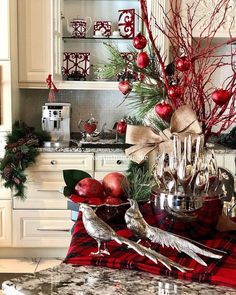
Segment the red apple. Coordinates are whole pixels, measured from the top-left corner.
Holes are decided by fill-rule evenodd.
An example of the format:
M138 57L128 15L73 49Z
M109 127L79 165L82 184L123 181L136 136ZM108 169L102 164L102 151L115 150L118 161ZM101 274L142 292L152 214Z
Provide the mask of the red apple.
M80 196L84 196L88 198L96 198L101 196L102 197L104 193L103 185L97 180L92 178L84 178L77 183L75 187L75 192Z
M112 172L108 174L103 178L103 184L104 190L106 194L112 196L110 197L121 198L124 194L124 186L128 185L127 184L127 179L122 173L116 172Z

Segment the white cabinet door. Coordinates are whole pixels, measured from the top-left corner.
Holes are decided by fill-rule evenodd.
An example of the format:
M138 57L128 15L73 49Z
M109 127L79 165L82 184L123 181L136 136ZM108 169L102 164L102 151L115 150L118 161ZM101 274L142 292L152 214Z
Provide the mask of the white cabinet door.
M42 153L37 157L37 161L35 165L30 166L29 171L43 171L50 172L48 171L54 172L58 171L62 173L62 170L67 169L77 169L86 171L91 172L94 170L94 159L93 153Z
M127 170L129 161L127 157L126 157L124 153L97 153L95 156L95 172L103 172L110 171L108 172L115 171L123 171Z
M70 233L73 223L70 219L72 213L68 210L14 210L13 215L13 247L51 247L55 248L68 247L71 239L71 233Z
M11 100L11 62L9 61L0 61L0 131L7 131L11 130L12 121Z
M1 200L0 203L0 247L7 247L11 246L12 242L12 201L10 200Z
M9 40L10 38L10 30L9 26L10 22L10 10L9 6L10 6L9 2L11 2L8 0L1 0L0 3L0 41L1 39L0 46L0 60L9 60L10 58Z
M48 74L52 73L52 62L51 58L52 54L52 26L51 7L52 5L51 0L20 0L18 3L18 23L19 67L19 82L25 83L30 82L43 83L45 87L45 82Z
M18 199L14 199L14 209L67 209L67 198L62 195L59 191L65 184L63 177L63 170L69 169L82 170L87 172L93 177L94 164L93 153L84 153L80 154L76 153L41 153L37 158L35 165L30 166L25 173L27 173L26 194L27 198L24 202Z
M225 168L229 170L235 177L236 175L236 154L234 154L226 153L224 158L225 162L224 165L225 163Z

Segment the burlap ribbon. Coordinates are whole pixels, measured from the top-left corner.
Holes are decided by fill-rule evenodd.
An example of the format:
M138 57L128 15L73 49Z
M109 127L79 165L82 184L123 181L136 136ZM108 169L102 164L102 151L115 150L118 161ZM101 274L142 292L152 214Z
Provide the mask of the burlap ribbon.
M141 163L151 151L156 150L160 153L166 152L167 153L171 153L173 149L173 144L172 140L174 135L178 135L181 139L190 134L194 137L199 136L202 132L202 130L195 113L188 105L185 105L180 107L173 113L170 124L170 128L166 129L158 134L155 133L150 127L130 125L127 126L126 137L126 143L135 145L125 150L126 155L132 160L138 163Z

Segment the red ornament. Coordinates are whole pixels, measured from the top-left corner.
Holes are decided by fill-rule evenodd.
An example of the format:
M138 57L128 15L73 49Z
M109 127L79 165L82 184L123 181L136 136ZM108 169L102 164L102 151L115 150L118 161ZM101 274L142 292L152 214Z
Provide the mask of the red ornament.
M169 86L167 93L169 98L174 99L180 98L182 96L184 91L182 86L178 85L173 85Z
M149 64L150 60L147 53L145 52L140 52L137 57L137 63L138 67L142 69L147 67Z
M212 94L212 99L217 105L222 106L228 102L231 96L231 95L230 91L222 89L216 89Z
M168 122L169 122L173 112L173 110L170 104L167 103L163 101L163 102L156 104L155 109L156 114L162 119Z
M123 93L122 94L126 95L131 92L133 85L127 80L123 81L120 81L118 86L119 90Z
M96 130L97 126L98 125L94 122L85 122L83 126L84 131L89 134L91 134Z
M140 33L139 33L134 37L133 41L133 45L135 48L140 50L144 49L147 43L147 40L145 36Z
M185 56L181 57L176 60L176 69L182 72L187 71L189 70L191 65L191 61Z
M127 126L127 122L126 124L125 120L120 120L120 122L118 122L116 129L119 134L125 134L126 132Z

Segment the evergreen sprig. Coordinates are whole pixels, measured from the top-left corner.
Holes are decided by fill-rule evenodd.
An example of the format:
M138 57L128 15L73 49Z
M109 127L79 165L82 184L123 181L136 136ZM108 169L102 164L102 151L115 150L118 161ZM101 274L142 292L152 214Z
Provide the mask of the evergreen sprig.
M126 194L128 198L130 198L134 199L138 201L145 201L149 200L150 195L152 186L154 185L153 177L151 173L147 168L145 163L142 164L132 163L128 170L127 171L127 177L129 185L124 188Z
M26 197L25 192L25 183L27 179L24 170L34 163L35 163L36 158L39 153L38 148L44 140L48 140L49 137L47 133L43 132L36 132L33 127L27 126L24 122L20 121L16 121L12 128L12 132L7 135L7 143L5 147L5 154L0 164L0 173L4 182L4 186L14 191L14 195L23 201Z

